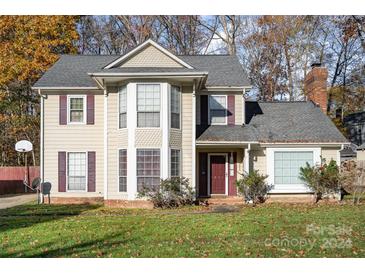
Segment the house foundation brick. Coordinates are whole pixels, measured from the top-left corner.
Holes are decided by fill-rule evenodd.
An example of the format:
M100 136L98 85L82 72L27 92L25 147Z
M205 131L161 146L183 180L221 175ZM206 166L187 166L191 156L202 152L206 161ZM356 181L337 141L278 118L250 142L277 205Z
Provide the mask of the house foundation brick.
M103 202L103 198L101 197L52 197L50 198L51 204L102 204ZM48 197L45 196L44 199L44 203L48 204Z
M109 199L104 201L104 205L107 207L120 208L129 208L148 209L153 209L153 203L148 201L142 200L113 200Z

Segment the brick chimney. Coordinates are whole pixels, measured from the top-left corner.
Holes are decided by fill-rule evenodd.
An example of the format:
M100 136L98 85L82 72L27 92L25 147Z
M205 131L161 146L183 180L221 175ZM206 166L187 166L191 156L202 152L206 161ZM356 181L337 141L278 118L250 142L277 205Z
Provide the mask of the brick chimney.
M328 73L327 68L321 66L321 63L315 63L310 67L312 67L311 71L307 74L304 80L304 89L306 97L320 107L323 113L327 114L327 81Z

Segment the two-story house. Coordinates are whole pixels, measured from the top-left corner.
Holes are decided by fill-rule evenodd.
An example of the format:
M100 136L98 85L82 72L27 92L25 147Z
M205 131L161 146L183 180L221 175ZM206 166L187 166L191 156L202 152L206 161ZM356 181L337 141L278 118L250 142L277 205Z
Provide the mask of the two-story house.
M321 158L339 160L339 150L347 141L324 113L327 101L326 86L327 72L325 68L315 66L306 78L305 85L311 102L245 102L245 92L252 87L236 56L214 55L180 56L173 54L150 39L122 56L63 55L34 86L41 96L41 180L52 182L53 202L73 202L99 199L110 205L137 205L136 195L143 186L158 186L161 179L177 176L187 177L196 191L198 197L237 196L235 181L245 172L255 170L268 175L267 182L273 185L272 194L301 194L310 192L298 178L299 168L307 162L313 165L320 162Z

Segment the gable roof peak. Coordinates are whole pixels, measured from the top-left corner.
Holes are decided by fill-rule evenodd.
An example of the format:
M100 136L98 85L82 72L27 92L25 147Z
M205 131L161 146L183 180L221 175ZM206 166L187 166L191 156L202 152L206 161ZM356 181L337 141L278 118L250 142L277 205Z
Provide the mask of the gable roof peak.
M149 46L152 46L156 48L164 54L172 59L184 67L190 69L194 69L193 67L181 59L176 55L172 53L168 50L163 47L156 42L151 39L149 39L144 42L138 45L127 53L105 66L104 69L108 69L113 68L119 65L124 61L133 56L144 49Z

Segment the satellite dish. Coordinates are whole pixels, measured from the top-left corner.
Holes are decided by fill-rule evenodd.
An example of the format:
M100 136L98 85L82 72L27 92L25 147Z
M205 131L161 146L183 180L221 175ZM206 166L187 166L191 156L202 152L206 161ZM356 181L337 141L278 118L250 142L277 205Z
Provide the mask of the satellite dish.
M15 150L19 152L28 152L33 150L33 146L32 143L26 140L20 140L22 141L18 141L15 146Z

